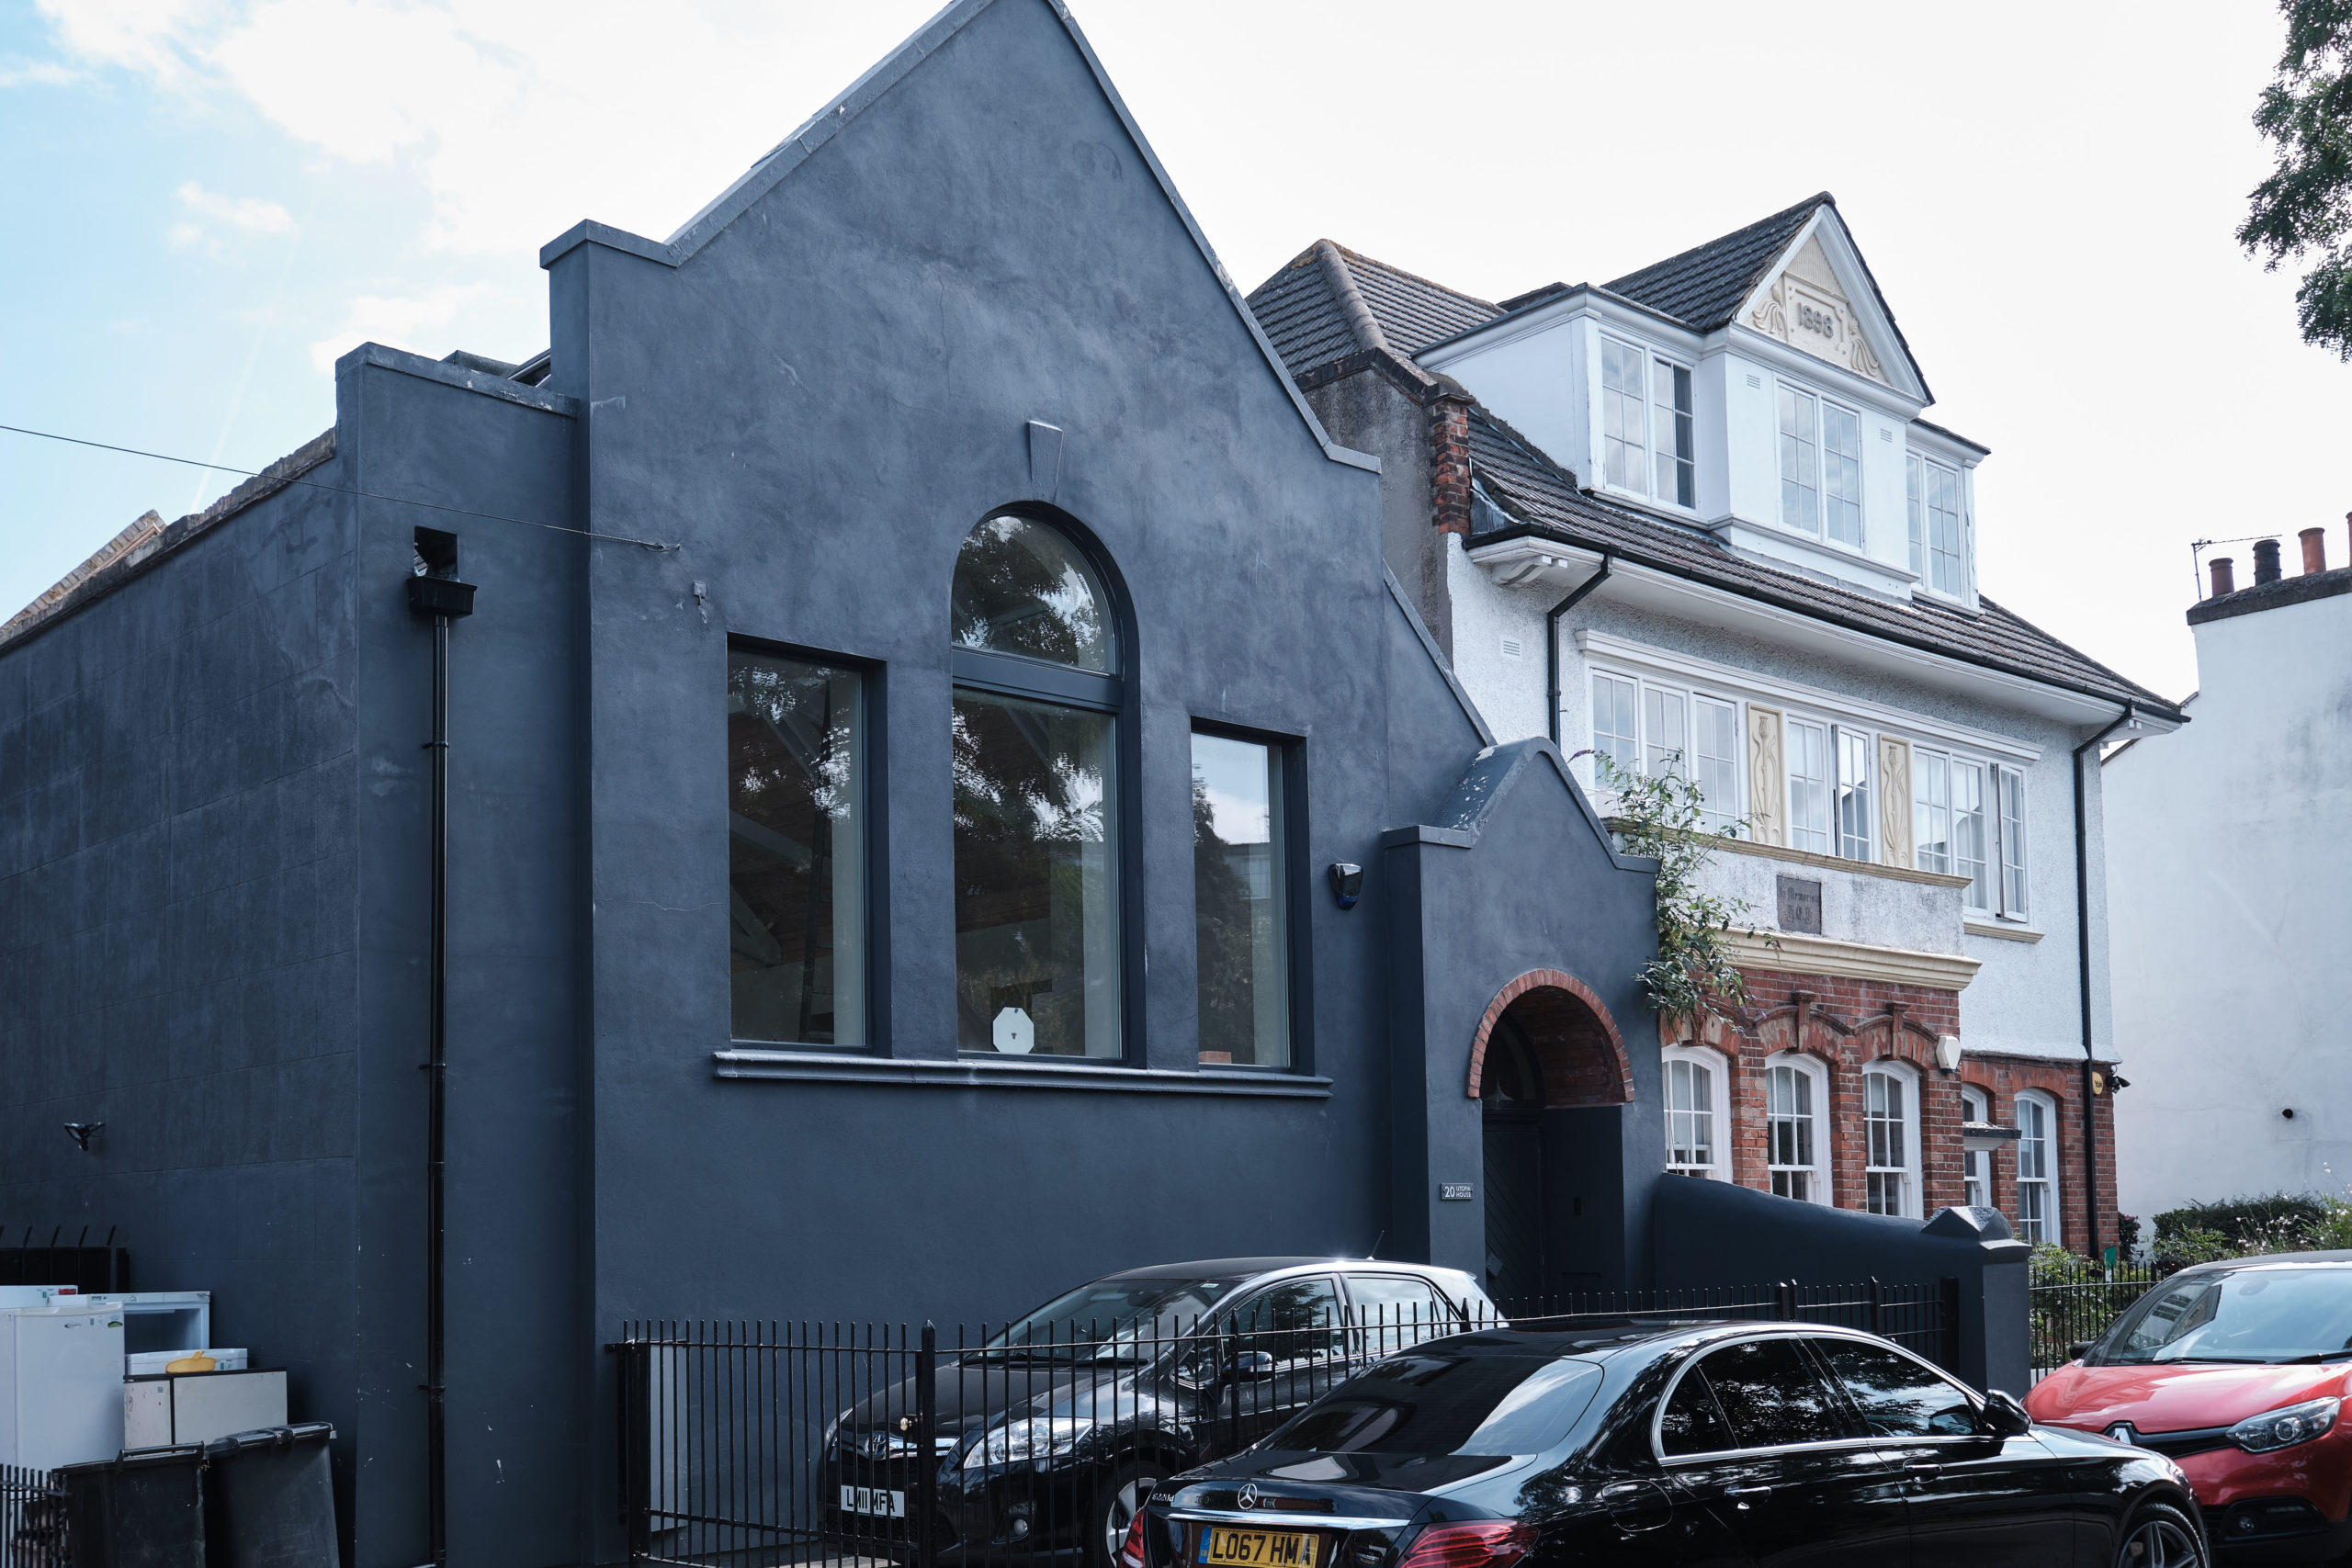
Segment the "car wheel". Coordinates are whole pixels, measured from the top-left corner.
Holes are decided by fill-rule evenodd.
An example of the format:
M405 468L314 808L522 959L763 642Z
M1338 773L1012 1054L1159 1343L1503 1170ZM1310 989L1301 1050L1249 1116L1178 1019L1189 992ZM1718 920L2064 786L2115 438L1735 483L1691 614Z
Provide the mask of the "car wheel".
M2116 1561L2117 1568L2207 1568L2208 1559L2202 1534L2185 1512L2170 1503L2150 1500L2133 1511L2127 1522Z
M1134 1517L1153 1488L1168 1478L1170 1472L1159 1463L1146 1461L1127 1462L1114 1469L1096 1493L1091 1517L1093 1525L1089 1536L1088 1559L1093 1568L1118 1568L1119 1556Z

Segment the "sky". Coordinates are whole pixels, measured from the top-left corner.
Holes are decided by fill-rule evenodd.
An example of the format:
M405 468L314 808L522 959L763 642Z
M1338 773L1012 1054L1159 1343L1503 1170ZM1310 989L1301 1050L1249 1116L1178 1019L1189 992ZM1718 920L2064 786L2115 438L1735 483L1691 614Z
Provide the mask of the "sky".
M1987 595L2166 696L2194 688L2191 541L2276 534L2324 525L2331 565L2352 561L2352 368L2297 336L2291 268L2268 275L2231 237L2270 157L2247 118L2280 47L2280 17L2269 0L1807 5L1357 0L1072 0L1078 18L1232 276L1247 290L1320 236L1489 299L1553 281L1604 280L1830 189L1939 399L1928 416L1993 448L1977 475L1981 581ZM931 14L931 0L635 5L578 0L0 0L0 422L252 470L332 424L334 360L359 342L520 360L548 342L539 245L585 217L662 238ZM0 617L33 597L150 506L170 519L214 499L239 478L0 433Z

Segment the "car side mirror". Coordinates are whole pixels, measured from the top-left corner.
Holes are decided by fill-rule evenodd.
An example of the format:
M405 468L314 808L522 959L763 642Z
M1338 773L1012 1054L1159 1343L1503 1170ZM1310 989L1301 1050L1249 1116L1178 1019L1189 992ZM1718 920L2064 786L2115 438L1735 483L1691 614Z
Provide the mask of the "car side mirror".
M2069 1348L2070 1359L2080 1360L2087 1357L2098 1344L2098 1340L2086 1340L2073 1343Z
M1988 1392L1981 1413L1984 1426L1990 1434L2004 1438L2022 1435L2029 1431L2032 1418L2015 1397L2004 1391L1993 1390Z
M1235 1358L1234 1365L1237 1377L1243 1380L1271 1377L1276 1370L1275 1359L1271 1353L1260 1350L1239 1352Z

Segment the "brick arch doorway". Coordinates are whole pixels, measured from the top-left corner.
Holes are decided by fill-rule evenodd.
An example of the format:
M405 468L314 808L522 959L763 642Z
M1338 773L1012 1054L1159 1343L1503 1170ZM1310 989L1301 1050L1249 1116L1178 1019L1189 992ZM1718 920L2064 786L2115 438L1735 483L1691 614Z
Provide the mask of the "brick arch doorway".
M1480 1103L1487 1284L1497 1302L1539 1307L1564 1294L1621 1284L1610 1258L1623 1258L1623 1108L1634 1100L1630 1064L1616 1024L1589 987L1560 971L1534 971L1511 983L1490 1004L1472 1047L1466 1091Z

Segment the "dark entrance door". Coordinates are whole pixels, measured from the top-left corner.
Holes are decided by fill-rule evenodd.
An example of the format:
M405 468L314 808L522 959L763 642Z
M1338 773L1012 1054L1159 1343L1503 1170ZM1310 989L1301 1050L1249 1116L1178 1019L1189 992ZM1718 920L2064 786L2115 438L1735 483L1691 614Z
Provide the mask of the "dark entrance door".
M1541 1108L1544 1103L1542 1078L1522 1032L1507 1015L1496 1023L1481 1088L1487 1285L1489 1295L1509 1312L1534 1304L1544 1287L1546 1220L1542 1150Z

